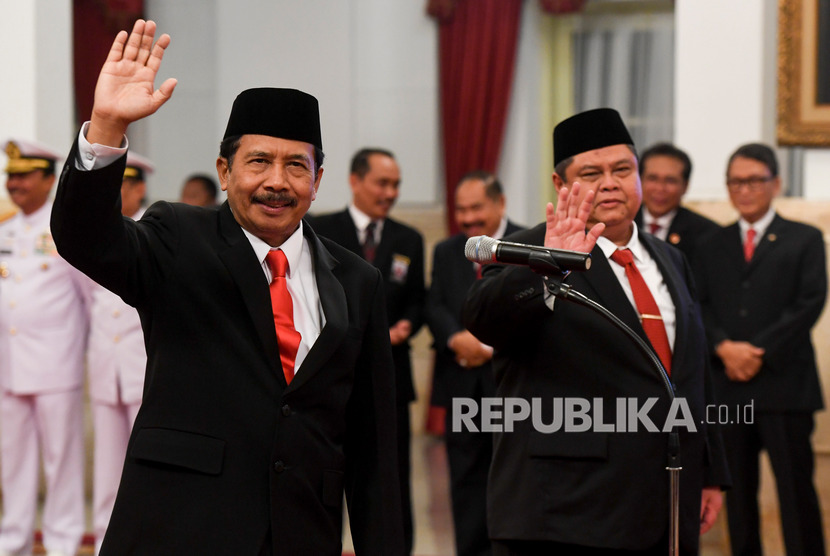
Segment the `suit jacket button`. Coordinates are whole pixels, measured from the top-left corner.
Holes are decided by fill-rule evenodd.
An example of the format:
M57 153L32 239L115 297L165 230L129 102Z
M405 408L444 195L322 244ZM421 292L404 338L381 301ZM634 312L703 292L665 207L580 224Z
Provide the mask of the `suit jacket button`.
M282 406L281 411L283 415L287 417L290 416L291 412L290 406L286 404L287 405Z
M739 316L741 317L745 317L748 315L748 311L745 309L743 308L739 310Z
M277 461L274 465L274 470L278 473L282 473L286 468L285 464L281 461Z

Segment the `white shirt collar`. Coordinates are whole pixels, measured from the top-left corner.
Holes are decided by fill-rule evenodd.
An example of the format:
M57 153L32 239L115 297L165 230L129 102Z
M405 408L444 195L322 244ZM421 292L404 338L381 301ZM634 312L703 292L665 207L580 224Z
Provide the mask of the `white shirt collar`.
M638 227L632 223L632 235L628 242L625 246L619 246L610 240L603 236L602 236L597 240L597 244L603 252L604 255L609 259L617 249L628 249L631 251L635 261L642 262L644 259L643 252L645 248L644 247L639 239L638 231Z
M502 218L498 227L495 233L492 237L495 239L500 239L505 236L507 225L507 218Z
M350 203L348 207L349 213L359 232L363 233L372 221L371 217L356 207L354 203ZM377 225L376 230L382 228L384 220L375 220Z
M765 215L753 224L751 224L742 218L739 219L739 225L742 239L746 237L747 231L751 228L756 231L756 244L765 233L775 216L775 209L771 206Z
M273 249L280 249L285 253L289 266L287 277L290 278L294 269L299 268L303 250L303 222L301 221L296 231L278 247L273 248L264 241L243 228L241 228L248 239L255 253L260 264L264 264L265 259L269 251Z
M366 230L369 225L373 221L371 217L356 207L353 202L349 204L348 209L350 215L355 225L358 237L361 244L364 242ZM384 224L384 219L374 220L376 226L374 232L375 243L380 243Z
M643 222L644 226L648 226L652 223L656 223L662 228L667 229L671 224L679 209L676 208L658 217L653 216L648 209L649 208L644 207L643 212Z

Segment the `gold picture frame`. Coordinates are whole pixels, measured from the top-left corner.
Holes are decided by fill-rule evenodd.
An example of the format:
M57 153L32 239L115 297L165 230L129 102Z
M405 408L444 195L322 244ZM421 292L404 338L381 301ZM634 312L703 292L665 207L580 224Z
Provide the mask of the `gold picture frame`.
M830 39L830 24L819 24L820 5L827 0L779 0L778 11L779 16L778 61L778 113L777 132L778 144L830 147L830 93L820 93L818 86L819 80L826 89L830 78L830 63L825 63L819 68L819 44L826 44Z

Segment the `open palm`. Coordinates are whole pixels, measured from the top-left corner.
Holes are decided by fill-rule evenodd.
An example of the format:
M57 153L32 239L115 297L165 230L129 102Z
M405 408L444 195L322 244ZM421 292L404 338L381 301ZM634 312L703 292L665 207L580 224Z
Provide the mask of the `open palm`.
M588 191L580 204L579 200L580 185L575 182L571 191L564 187L559 191L559 199L555 210L551 203L548 204L546 212L546 224L545 247L570 250L590 253L604 230L605 225L601 223L594 225L590 230L586 232L587 221L591 210L594 197L594 191Z
M154 81L162 60L165 48L170 44L170 35L164 34L153 44L156 26L153 21L137 20L129 36L125 30L118 33L100 73L96 87L91 126L100 126L115 133L123 134L129 124L152 114L169 99L176 85L176 79L169 78L158 89L154 89Z

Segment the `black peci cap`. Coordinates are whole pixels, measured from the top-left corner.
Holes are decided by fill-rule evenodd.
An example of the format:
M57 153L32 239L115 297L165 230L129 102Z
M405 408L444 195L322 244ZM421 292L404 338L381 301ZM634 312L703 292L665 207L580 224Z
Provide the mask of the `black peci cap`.
M235 98L223 139L249 134L264 135L310 143L322 151L319 110L317 99L311 95L295 89L269 88L256 88L243 91Z
M588 151L618 144L633 145L633 141L620 115L616 110L609 108L600 108L582 112L564 120L555 127L553 133L554 166L571 157Z

